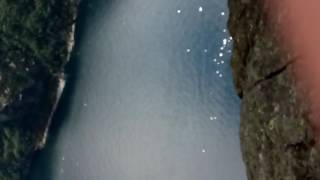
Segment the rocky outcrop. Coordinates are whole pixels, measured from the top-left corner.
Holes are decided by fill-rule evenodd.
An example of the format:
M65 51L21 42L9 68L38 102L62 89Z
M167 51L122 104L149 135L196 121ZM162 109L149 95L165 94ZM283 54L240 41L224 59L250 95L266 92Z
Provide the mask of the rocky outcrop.
M315 143L308 125L308 108L303 102L299 100L301 96L297 93L296 82L292 73L292 65L296 61L294 56L280 48L277 43L277 38L268 22L264 9L263 0L229 0L230 15L229 22L229 29L234 41L234 50L232 60L232 65L235 84L239 95L242 99L241 108L241 121L240 134L243 158L247 168L247 175L249 180L313 180L320 179L320 156L315 147Z
M25 177L28 171L34 152L43 146L45 139L48 126L59 95L63 78L64 67L70 56L73 38L74 24L76 9L76 3L72 0L0 0L0 180L19 180Z

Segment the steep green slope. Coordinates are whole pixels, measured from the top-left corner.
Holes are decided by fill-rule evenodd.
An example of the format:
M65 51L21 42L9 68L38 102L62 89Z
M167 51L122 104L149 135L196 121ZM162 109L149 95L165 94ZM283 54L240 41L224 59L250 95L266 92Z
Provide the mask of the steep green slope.
M33 153L41 145L46 127L56 100L58 85L65 65L68 61L71 49L73 30L73 26L75 18L76 5L73 0L0 0L0 180L15 180L22 179L27 173Z

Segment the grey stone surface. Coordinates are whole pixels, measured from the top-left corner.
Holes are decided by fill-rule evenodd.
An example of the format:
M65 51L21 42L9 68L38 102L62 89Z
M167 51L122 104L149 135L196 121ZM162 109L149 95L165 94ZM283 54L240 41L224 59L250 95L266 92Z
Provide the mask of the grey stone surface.
M242 98L241 109L241 121L240 134L243 159L246 165L248 178L250 180L313 180L320 179L320 156L316 149L314 140L308 124L308 109L306 105L302 100L297 92L296 85L293 74L292 65L295 61L295 58L281 49L277 43L276 37L272 30L264 10L263 0L229 0L230 15L229 22L229 29L234 41L234 51L232 59L232 64L234 81L238 94Z

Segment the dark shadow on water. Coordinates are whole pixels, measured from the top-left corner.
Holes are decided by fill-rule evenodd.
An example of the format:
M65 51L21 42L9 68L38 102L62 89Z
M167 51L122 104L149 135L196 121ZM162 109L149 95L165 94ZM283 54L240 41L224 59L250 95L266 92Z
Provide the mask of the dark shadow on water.
M83 61L88 53L87 49L91 42L86 38L92 34L88 34L89 29L93 29L95 30L105 24L109 18L117 18L111 13L105 13L108 12L112 12L113 8L118 8L115 4L122 1L110 0L82 0L79 9L76 32L76 43L74 51L72 55L71 61L66 68L66 71L68 75L68 79L67 84L56 113L51 127L48 141L46 147L35 155L35 159L32 165L30 175L27 179L30 180L61 180L62 177L59 178L57 170L57 163L62 159L56 156L61 155L57 152L58 146L60 141L64 139L64 134L63 127L65 127L73 111L72 105L74 105L78 85L81 80L80 78L86 71ZM196 59L190 63L194 62L192 70L194 70L196 76L198 76L198 72L203 72L200 77L204 77L208 74L206 69L212 66L202 66L203 70L198 70L199 66L196 66L198 61ZM93 23L102 18L104 24ZM233 89L227 85L229 84L224 84L223 89ZM182 44L186 44L190 43L187 38ZM193 92L193 88L185 92ZM211 104L212 100L204 102ZM170 28L169 23L164 26ZM201 78L195 82L202 82ZM209 29L207 33L206 28L205 34L209 34ZM77 138L82 138L80 133ZM73 123L77 123L76 118L73 122ZM203 94L208 93L205 90ZM68 180L76 180L74 179L65 179ZM129 6L127 10L131 10ZM189 31L193 32L193 28ZM190 27L188 26L180 26L183 27ZM202 31L194 31L197 32L204 32ZM202 55L200 60L203 60ZM200 44L204 44L202 41ZM111 25L110 23L106 25ZM105 31L109 30L103 29ZM176 49L171 50L175 51Z
M74 97L73 95L76 90L76 85L79 80L78 77L79 68L81 67L81 55L80 51L84 33L88 24L90 25L90 20L97 15L98 11L94 11L102 5L109 8L113 0L82 0L79 6L75 37L76 42L74 50L72 54L70 63L66 66L67 81L65 89L60 101L50 129L49 136L46 147L43 150L36 153L33 161L29 175L26 179L29 180L54 180L54 171L53 171L55 164L56 157L55 156L55 149L56 145L59 140L59 136L61 132L61 129L68 120L69 115L72 103Z

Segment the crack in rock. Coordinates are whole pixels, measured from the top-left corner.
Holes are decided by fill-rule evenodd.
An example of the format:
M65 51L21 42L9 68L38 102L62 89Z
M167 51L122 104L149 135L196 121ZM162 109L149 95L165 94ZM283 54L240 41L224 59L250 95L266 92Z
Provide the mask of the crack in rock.
M287 70L289 66L296 62L295 60L292 60L288 62L278 69L268 74L264 77L256 81L249 90L250 91L256 87L263 82L274 78L280 75L285 71Z

